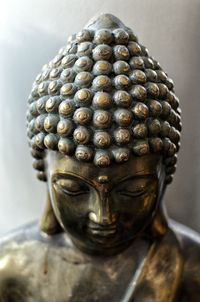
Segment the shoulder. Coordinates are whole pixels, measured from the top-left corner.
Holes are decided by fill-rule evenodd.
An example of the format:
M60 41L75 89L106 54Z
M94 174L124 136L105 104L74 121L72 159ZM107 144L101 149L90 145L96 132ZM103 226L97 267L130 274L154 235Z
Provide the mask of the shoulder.
M184 297L184 301L188 301L195 302L200 301L200 235L194 231L176 222L172 222L171 227L174 231L180 243L184 264L183 278L182 285L182 296Z
M27 225L3 237L0 241L0 301L36 301L40 294L41 298L44 295L55 296L55 287L48 288L48 294L47 291L47 286L41 287L41 284L62 284L62 280L63 276L68 281L70 278L70 272L73 270L77 263L81 263L85 264L86 259L82 255L78 254L71 244L66 234L55 235L51 237L43 237L40 233L38 223ZM55 299L55 301L64 301L64 297L63 300ZM33 300L29 299L33 296Z
M0 284L1 282L1 277L5 274L10 274L11 271L12 274L22 272L26 269L31 271L35 265L42 267L42 264L45 263L45 259L50 257L51 258L59 260L58 258L62 256L65 251L67 255L73 250L70 243L68 237L64 234L60 234L52 236L45 236L40 232L39 228L38 223L32 223L19 228L7 234L0 239Z
M199 265L200 265L200 235L195 231L183 225L173 221L171 221L170 225L173 230L175 233L180 243L183 255L186 261L190 261L195 262Z
M17 264L18 257L21 257L23 253L23 259L25 260L26 257L28 257L29 250L36 246L40 246L43 240L36 223L32 223L34 224L29 224L12 231L6 234L2 237L0 239L0 275L2 275L2 272L9 269L9 267L13 267L14 269L14 261Z
M20 273L24 271L25 268L31 270L31 266L37 263L42 263L45 258L47 253L51 253L57 246L57 251L62 245L61 240L65 241L59 236L46 237L41 234L37 223L32 223L19 228L7 234L0 239L0 285L2 282L2 278L5 278L7 276L13 276Z
M57 251L64 250L73 250L73 245L67 234L63 233L57 234L52 236L48 236L42 233L39 228L39 224L35 221L34 223L28 224L8 233L0 238L0 259L6 255L8 256L13 253L23 253L27 258L31 252L31 256L31 257L35 256L46 250L50 253L56 249ZM32 253L35 248L35 253Z
M39 230L38 224L37 222L33 222L28 224L27 224L13 230L7 233L0 237L0 246L1 248L8 244L9 242L13 241L17 242L21 242L28 239L36 239L36 238L40 240L42 237L42 236Z
M41 250L41 240L39 232L37 229L37 223L33 224L30 224L23 227L17 229L7 234L0 238L0 298L4 301L13 301L14 292L17 296L15 301L25 301L27 297L27 292L30 288L26 274L24 274L25 270L29 270L33 269L33 261L36 260L36 250L42 251ZM41 252L40 253L41 258Z
M37 222L32 222L16 229L4 235L4 236L0 237L0 252L10 247L11 249L12 245L17 245L20 247L24 245L26 243L28 244L32 242L38 243L49 246L58 246L56 247L63 246L69 247L73 246L69 238L64 232L59 234L56 234L52 236L49 236L41 232L39 227L39 223Z

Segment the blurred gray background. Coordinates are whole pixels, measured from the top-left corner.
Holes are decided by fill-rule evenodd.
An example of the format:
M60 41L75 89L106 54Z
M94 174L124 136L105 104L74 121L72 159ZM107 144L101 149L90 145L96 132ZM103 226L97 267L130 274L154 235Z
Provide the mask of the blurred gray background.
M81 29L93 15L102 12L106 12L114 14L118 17L138 35L140 42L147 46L150 52L161 64L175 82L176 93L180 99L182 111L183 130L182 135L182 146L179 155L178 167L174 181L168 188L165 198L170 216L200 232L200 129L199 125L200 115L200 28L200 0L170 0L166 1L154 0L109 0L105 1L99 0L41 0L1 0L0 23L0 87L1 94L0 103L0 190L1 194L0 205L0 234L27 222L40 217L45 198L45 184L36 180L35 173L31 167L32 162L26 140L25 117L27 99L34 78L40 72L42 65L49 61L66 42L68 35Z

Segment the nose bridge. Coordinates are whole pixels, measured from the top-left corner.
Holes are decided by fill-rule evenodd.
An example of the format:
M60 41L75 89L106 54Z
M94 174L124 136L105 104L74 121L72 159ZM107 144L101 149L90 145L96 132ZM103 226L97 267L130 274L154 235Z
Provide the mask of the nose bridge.
M90 215L90 219L97 223L104 225L111 224L115 221L115 216L112 212L112 201L110 193L108 189L104 188L104 189L99 190L96 197L96 201L94 207L92 215Z

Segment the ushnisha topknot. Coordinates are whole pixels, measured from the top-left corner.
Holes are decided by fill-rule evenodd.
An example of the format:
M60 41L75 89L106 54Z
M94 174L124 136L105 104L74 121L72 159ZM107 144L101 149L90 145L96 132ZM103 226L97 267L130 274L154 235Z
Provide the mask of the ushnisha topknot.
M119 19L109 14L103 14L91 20L82 31L70 37L66 46L60 49L58 55L42 68L42 72L36 77L28 102L27 127L30 146L35 160L33 165L38 171L38 179L46 180L43 160L46 149L57 150L62 153L76 158L80 161L91 162L100 167L107 167L114 162L121 163L128 161L131 156L141 156L151 153L159 153L163 155L166 168L166 183L170 182L175 169L176 159L176 154L179 148L181 126L179 101L174 92L173 82L162 69L157 61L148 54L148 50L138 42L137 38L130 28L126 27Z

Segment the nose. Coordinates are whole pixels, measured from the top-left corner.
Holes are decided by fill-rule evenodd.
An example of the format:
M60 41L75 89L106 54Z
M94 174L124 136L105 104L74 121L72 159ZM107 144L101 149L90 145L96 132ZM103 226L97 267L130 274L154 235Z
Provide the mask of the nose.
M100 192L98 195L97 199L94 206L92 210L89 214L89 217L90 221L103 226L108 226L114 224L116 221L117 220L116 213L113 212L112 205L112 199L109 193L107 192Z

